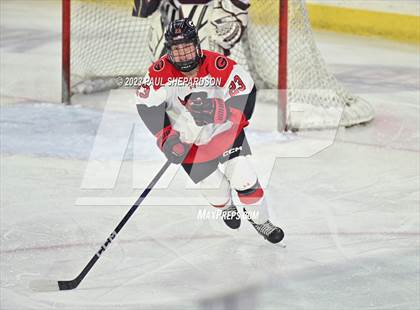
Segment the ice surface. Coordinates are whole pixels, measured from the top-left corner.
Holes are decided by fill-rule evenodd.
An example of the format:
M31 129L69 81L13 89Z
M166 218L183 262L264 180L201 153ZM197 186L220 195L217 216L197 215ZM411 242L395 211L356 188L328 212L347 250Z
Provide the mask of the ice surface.
M193 187L189 188L184 174L173 167L160 185L166 184L151 194L77 289L73 291L40 293L28 288L31 281L39 279L68 280L74 278L98 249L164 161L138 117L127 92L102 93L82 98L73 107L38 101L59 93L59 65L53 57L60 45L48 36L27 44L24 50L14 49L15 40L3 42L3 34L16 34L24 28L56 33L54 25L42 21L47 16L59 19L59 7L52 1L21 2L29 4L24 10L15 2L2 2L2 44L0 49L2 66L1 117L1 309L416 309L420 309L419 184L419 53L414 47L358 38L319 34L320 48L331 68L349 88L372 102L377 112L373 123L336 132L280 135L274 132L275 121L271 107L260 104L247 134L253 149L255 168L264 179L271 218L285 229L287 248L269 245L246 222L239 231L229 231L220 220L197 220L197 212L208 208ZM118 168L115 186L111 189L82 188L97 137L101 131L107 133L99 146L106 156L125 159ZM135 123L131 139L122 150L115 137ZM116 128L112 132L101 126L105 117ZM109 112L104 104L110 100L115 100ZM26 69L15 66L30 64ZM10 82L3 84L6 75Z

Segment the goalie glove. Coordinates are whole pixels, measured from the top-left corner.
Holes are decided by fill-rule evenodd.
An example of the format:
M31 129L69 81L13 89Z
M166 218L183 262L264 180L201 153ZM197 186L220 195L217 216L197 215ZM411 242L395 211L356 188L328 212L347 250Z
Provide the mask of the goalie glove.
M216 0L213 12L211 24L212 25L211 40L225 50L229 50L234 47L237 42L239 42L248 24L248 13L249 3L245 0Z
M186 96L184 101L187 109L191 114L197 126L203 126L209 124L220 124L224 123L229 119L230 115L230 110L228 106L223 99L219 98L208 98L207 92L195 92L197 93L192 93Z

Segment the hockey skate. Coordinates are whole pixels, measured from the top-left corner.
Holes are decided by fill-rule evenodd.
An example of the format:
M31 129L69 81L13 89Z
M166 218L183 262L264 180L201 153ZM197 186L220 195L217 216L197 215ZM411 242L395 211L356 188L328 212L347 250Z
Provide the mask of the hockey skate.
M245 209L244 211L248 218L248 220L253 226L259 234L263 236L265 239L274 244L279 243L284 237L284 233L282 229L274 225L268 220L264 223L260 224L255 223L251 218L246 211Z
M229 207L223 210L221 215L223 219L223 220L229 228L233 229L237 229L240 227L241 221L239 213L235 205L231 204Z

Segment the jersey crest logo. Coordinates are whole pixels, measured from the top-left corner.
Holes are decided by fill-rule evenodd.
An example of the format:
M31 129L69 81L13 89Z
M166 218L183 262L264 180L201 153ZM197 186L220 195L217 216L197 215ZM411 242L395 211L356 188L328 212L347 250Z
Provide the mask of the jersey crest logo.
M222 56L218 56L215 61L215 67L220 70L222 70L226 68L227 67L227 63L228 63L226 58Z
M165 65L163 60L162 59L158 61L153 65L153 69L157 72L161 71L164 67L164 65Z

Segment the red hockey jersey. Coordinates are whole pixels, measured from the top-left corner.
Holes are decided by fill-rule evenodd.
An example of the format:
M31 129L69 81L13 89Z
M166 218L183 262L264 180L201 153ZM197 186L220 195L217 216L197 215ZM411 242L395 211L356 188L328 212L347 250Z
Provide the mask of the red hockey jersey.
M205 162L216 158L232 146L235 139L247 125L254 108L256 96L256 89L250 74L234 61L220 54L204 50L203 53L204 57L195 78L187 78L169 62L167 56L164 56L150 66L142 84L137 91L137 106L139 114L148 128L155 136L159 136L163 130L167 130L169 126L179 132L181 141L190 144L191 148L183 163ZM224 124L208 124L204 126L197 126L192 116L185 106L185 98L192 93L206 91L209 98L222 98L231 110L230 117Z

